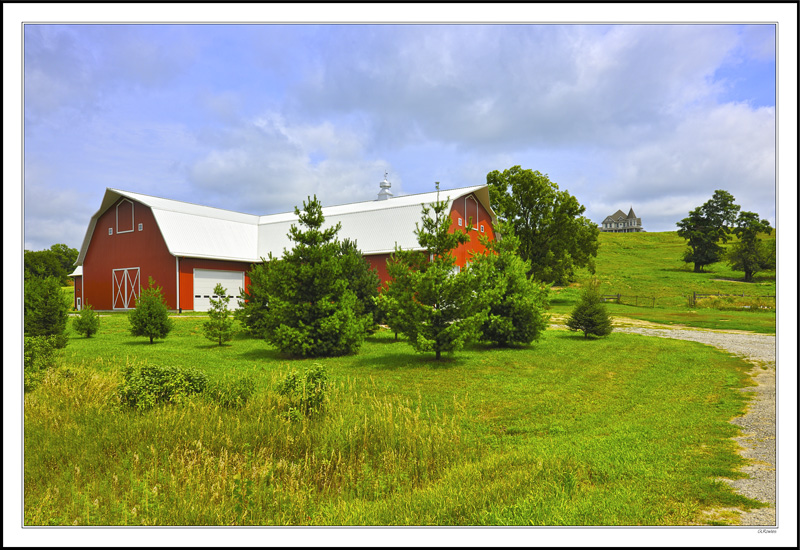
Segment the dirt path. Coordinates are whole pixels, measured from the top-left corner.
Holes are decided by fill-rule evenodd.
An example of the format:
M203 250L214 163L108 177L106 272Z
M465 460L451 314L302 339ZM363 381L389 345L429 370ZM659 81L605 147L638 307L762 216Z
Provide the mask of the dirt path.
M732 423L742 428L741 436L734 438L740 447L739 452L749 462L741 470L748 478L733 480L725 479L740 495L770 503L770 507L742 512L737 509L714 510L708 513L708 520L719 518L729 519L738 514L741 525L756 526L776 526L776 336L739 331L707 330L671 327L632 319L614 318L615 331L694 341L713 346L743 358L754 365L751 374L756 386L744 388L740 391L752 392L753 396L744 415L733 419ZM552 318L555 323L562 323L562 318ZM556 324L552 328L567 328L562 325Z

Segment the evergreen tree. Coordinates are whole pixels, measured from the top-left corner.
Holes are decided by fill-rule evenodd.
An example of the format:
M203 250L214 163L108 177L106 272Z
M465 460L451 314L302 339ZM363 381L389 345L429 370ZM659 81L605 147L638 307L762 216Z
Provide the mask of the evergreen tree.
M269 270L278 264L270 253L267 259L262 257L262 262L252 266L248 274L251 284L240 293L239 308L234 311L234 316L243 326L250 335L260 338L267 338L267 322L269 297L268 292Z
M155 285L153 279L149 276L147 286L136 301L135 309L128 314L132 336L148 336L152 345L154 338L164 339L173 327L173 323L169 316L169 310L162 293L162 288Z
M26 280L24 286L24 332L26 336L55 336L54 343L59 347L63 347L67 344L66 330L70 305L69 300L62 291L59 280L54 277L47 277L42 279L33 277Z
M528 344L539 338L547 326L549 316L545 314L548 298L548 287L536 282L528 277L529 262L522 260L517 253L519 242L510 224L501 222L496 229L502 237L490 242L487 237L482 237L481 241L487 249L486 253L474 256L472 267L478 279L479 298L489 309L487 317L481 328L481 339L488 341L500 346Z
M227 295L227 290L218 282L213 291L214 296L219 297L216 299L212 296L209 300L211 308L208 310L209 320L203 323L204 336L209 340L217 342L220 346L225 342L230 341L233 337L234 332L233 325L234 321L229 316L228 306L230 299Z
M340 244L340 251L342 266L342 276L346 280L348 288L356 294L356 315L366 314L370 315L370 327L379 321L380 315L378 311L377 300L379 292L380 280L377 271L373 269L357 248L357 243L345 238Z
M291 225L289 239L295 244L291 251L285 250L281 260L272 260L260 271L258 279L251 278L251 287L260 283L261 288L251 290L250 295L260 297L266 301L265 311L261 311L258 327L269 341L283 352L298 356L334 356L354 353L359 349L372 322L370 314L360 313L356 293L350 289L345 275L341 251L343 246L335 239L341 224L323 230L324 218L320 202L315 197L304 203L302 213L296 206L295 213L299 219L299 226Z
M774 269L776 265L775 241L771 240L771 245L766 244L758 238L759 233L771 234L772 229L768 221L764 219L760 220L758 214L744 211L740 213L737 219L737 224L733 231L737 236L739 240L733 244L727 254L727 260L732 269L745 272L745 282L752 282L754 273L767 269Z
M90 304L84 304L78 316L73 321L73 327L78 334L82 334L89 338L94 334L98 332L100 324L100 320L99 315L95 312Z
M381 296L389 325L393 330L406 336L418 352L433 351L439 361L442 352L451 352L459 350L468 342L476 339L486 314L475 297L477 289L477 280L469 270L461 271L456 267L452 251L460 244L466 243L470 237L463 231L450 232L451 219L447 207L449 202L436 200L431 206L423 205L422 228L418 223L416 233L419 245L425 249L425 253L397 249L386 267L392 280Z
M574 308L566 323L570 330L575 331L582 331L587 339L590 334L598 336L606 336L612 332L612 327L611 320L604 305L601 301L599 290L599 286L596 281L592 281L588 287L583 292L579 301Z

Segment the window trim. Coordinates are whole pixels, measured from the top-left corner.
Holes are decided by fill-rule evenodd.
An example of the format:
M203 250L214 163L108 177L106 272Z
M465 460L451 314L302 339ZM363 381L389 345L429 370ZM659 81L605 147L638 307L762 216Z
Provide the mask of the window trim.
M134 207L134 203L126 198L122 198L116 206L116 233L119 234L133 232L135 231L135 222ZM120 231L119 226L119 208L124 202L128 202L131 206L131 230L126 230Z

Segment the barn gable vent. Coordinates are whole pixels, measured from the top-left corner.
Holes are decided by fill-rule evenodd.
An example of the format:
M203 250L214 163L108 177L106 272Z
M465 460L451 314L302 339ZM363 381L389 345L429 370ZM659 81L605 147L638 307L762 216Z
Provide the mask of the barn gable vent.
M392 184L387 180L388 172L385 172L384 179L380 184L381 190L378 195L378 200L387 200L394 196L390 190Z

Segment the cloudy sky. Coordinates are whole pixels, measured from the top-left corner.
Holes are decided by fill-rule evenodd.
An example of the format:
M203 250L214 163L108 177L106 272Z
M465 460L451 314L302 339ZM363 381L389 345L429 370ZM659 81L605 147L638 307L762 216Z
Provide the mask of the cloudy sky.
M516 165L540 171L586 206L586 216L598 223L616 210L633 208L648 231L675 231L675 223L721 188L730 191L744 210L756 211L774 224L776 195L776 27L769 24L550 24L340 24L121 24L27 24L24 28L24 247L37 251L59 241L77 249L107 187L258 214L288 211L314 193L326 206L375 198L386 170L396 195L432 191L437 180L444 189L485 183L487 173Z

